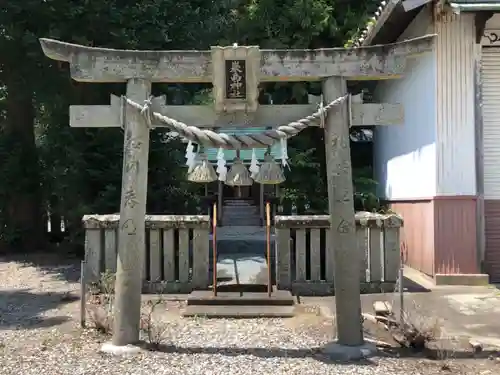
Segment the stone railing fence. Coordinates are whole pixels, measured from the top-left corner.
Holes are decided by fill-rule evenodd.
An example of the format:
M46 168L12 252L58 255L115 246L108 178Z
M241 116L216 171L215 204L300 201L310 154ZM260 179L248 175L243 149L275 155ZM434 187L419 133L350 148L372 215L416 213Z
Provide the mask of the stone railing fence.
M146 246L142 268L144 292L152 292L160 290L165 293L188 293L194 290L208 289L211 283L211 274L210 217L206 215L147 215L145 221L146 231L145 235ZM293 294L306 295L329 295L333 293L333 248L328 238L329 226L329 217L325 215L311 216L302 215L298 216L275 216L275 232L273 236L276 251L272 256L272 267L276 278L275 282L278 289L292 290ZM374 292L393 288L396 280L400 263L399 234L403 221L399 216L367 213L356 213L356 225L357 247L353 249L352 259L361 263L360 281L362 290ZM83 219L85 230L85 283L99 282L102 272L116 272L118 240L119 214L111 215L86 215Z
M334 260L332 243L328 240L330 228L329 215L317 215L311 216L302 215L298 216L275 216L276 261L276 282L278 289L291 290L294 294L305 295L333 295L334 271ZM397 280L400 263L400 228L404 225L401 217L395 214L386 215L359 211L356 215L356 227L357 247L352 250L352 261L359 261L361 265L360 282L362 292L374 292L392 289Z
M195 289L208 289L210 282L209 268L210 219L208 215L147 215L145 220L146 232L146 245L143 268L144 291L149 292L153 289L160 289L166 293L187 293ZM118 240L119 214L113 215L86 215L82 218L85 229L85 278L87 283L97 282L105 271L116 272Z

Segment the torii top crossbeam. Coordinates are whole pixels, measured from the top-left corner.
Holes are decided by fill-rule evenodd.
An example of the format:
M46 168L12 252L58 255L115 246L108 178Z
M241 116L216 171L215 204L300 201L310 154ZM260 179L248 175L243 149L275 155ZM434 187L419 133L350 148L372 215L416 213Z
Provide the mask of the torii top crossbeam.
M88 82L124 82L131 78L139 77L154 82L212 82L213 74L212 51L183 51L121 50L105 48L89 47L43 38L39 40L44 52L51 59L69 62L71 66L71 77L77 81ZM260 50L260 68L259 81L276 81L282 79L289 81L298 81L317 80L323 77L340 76L350 80L396 78L404 72L407 57L432 50L433 34L392 44L347 49L343 48L333 48L309 50Z

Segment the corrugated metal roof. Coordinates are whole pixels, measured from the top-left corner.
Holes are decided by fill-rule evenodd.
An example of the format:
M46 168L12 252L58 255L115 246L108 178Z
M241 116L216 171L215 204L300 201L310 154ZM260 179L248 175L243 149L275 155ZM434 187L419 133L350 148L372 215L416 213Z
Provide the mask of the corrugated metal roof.
M359 35L353 42L352 46L357 47L361 46L365 41L368 38L375 32L375 29L380 20L385 20L399 0L397 1L382 1L374 14L363 28L360 30Z
M352 42L351 47L358 47L364 45L368 45L372 44L371 41L382 27L396 7L401 4L401 0L387 0L385 1L381 1L378 8L374 14L369 20L365 26L361 28L356 38ZM480 11L497 10L500 5L500 0L438 0L441 4L446 3L450 4L452 8L459 9L463 11ZM488 8L490 6L493 8Z
M264 127L253 128L243 128L225 129L222 131L226 134L230 135L253 134L262 132L268 129ZM209 161L216 162L217 158L218 148L210 148L205 150ZM240 158L245 162L250 163L252 156L252 149L247 150L240 150ZM281 155L281 151L279 142L271 147L271 154L277 160ZM236 157L236 150L224 150L225 159L228 164ZM267 150L266 148L260 148L256 149L255 148L257 159L262 161Z

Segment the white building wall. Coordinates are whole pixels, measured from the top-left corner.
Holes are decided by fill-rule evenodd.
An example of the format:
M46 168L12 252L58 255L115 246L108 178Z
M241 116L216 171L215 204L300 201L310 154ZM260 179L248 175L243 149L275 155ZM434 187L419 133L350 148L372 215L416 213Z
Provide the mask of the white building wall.
M436 59L434 51L409 60L404 78L379 82L374 96L377 102L398 103L404 105L405 117L405 124L382 127L376 127L374 135L374 155L375 177L379 184L379 196L390 200L422 198L436 196L436 94ZM402 40L427 34L433 32L429 9L424 9L413 21L399 39Z
M475 39L475 23L473 14L455 15L451 13L441 16L439 21L433 22L429 8L425 8L414 20L400 38L400 40L432 33L437 33L434 52L413 59L409 62L405 76L401 79L379 83L375 95L378 101L402 103L405 108L405 123L400 126L375 129L375 169L376 177L379 182L379 194L387 199L411 199L437 196L476 195L475 136L475 93L474 70L475 55L478 51Z
M437 165L437 189L436 194L440 196L471 195L476 195L475 132L475 82L474 78L476 46L474 14L466 13L458 15L448 13L435 22L437 70L437 143L436 147Z

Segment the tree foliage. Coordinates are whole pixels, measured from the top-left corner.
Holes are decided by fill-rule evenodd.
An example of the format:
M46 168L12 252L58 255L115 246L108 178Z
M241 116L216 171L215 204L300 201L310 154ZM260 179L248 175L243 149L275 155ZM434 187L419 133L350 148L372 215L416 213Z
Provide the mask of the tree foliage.
M56 222L62 215L77 235L83 213L116 213L119 208L122 162L123 133L116 129L71 129L68 125L68 107L73 104L108 104L110 94L124 94L125 85L83 84L72 81L66 64L50 60L43 55L38 41L38 37L47 37L90 46L136 49L207 49L212 45L225 45L235 42L242 44L256 44L264 48L311 48L341 46L350 38L376 4L373 0L355 2L344 0L213 0L144 0L140 2L124 0L93 1L85 0L25 0L2 2L0 9L0 149L0 228L0 245L28 251L44 247L44 213L51 212ZM184 153L183 145L176 139L168 139L164 131L154 131L151 135L148 212L171 213L192 212L197 209L197 187L186 182L183 175ZM319 210L324 209L326 195L322 133L317 129L309 129L291 142L289 152L292 159L292 169L285 187L286 196L295 201L304 201ZM319 94L317 85L305 83L276 83L265 86L262 101L277 103L304 103L309 93ZM152 86L155 94L166 94L169 103L188 104L206 101L207 86L194 84L160 84Z

